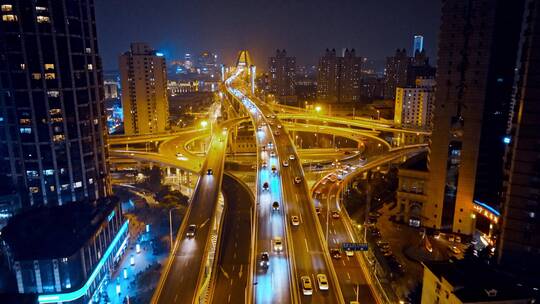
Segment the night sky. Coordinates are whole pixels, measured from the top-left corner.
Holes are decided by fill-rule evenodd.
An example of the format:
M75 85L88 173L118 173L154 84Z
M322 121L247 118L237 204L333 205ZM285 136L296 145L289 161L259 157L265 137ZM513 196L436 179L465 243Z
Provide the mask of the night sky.
M436 43L440 14L440 0L247 0L95 0L100 51L106 70L117 70L117 56L127 50L131 41L144 41L165 52L167 59L182 58L184 53L197 53L203 50L216 51L225 64L232 64L238 50L245 48L249 50L256 64L266 69L267 57L274 53L276 48L285 48L289 54L295 56L299 64L316 64L318 58L326 48L341 49L347 47L355 47L357 54L372 59L382 59L394 52L396 48L405 48L410 51L412 44L412 36L417 33L425 36L425 46L432 63L436 63Z

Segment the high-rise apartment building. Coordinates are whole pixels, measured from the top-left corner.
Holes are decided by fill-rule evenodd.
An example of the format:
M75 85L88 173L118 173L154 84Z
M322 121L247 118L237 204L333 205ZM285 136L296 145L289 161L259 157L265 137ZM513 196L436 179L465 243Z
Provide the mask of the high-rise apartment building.
M0 164L1 195L16 195L21 199L11 201L26 207L41 205L60 205L75 201L92 201L107 196L110 191L108 180L106 133L106 125L104 112L101 63L98 52L93 0L63 0L47 1L16 0L1 1L0 12L0 117ZM7 203L1 208L3 212L14 211L19 207Z
M385 70L386 80L384 96L389 99L394 99L395 97L397 87L404 87L407 82L407 69L411 61L411 57L408 56L405 49L397 49L395 55L392 57L387 57Z
M538 78L540 74L540 59L538 55L540 51L540 4L536 1L527 1L526 19L521 56L521 65L511 130L507 142L509 143L506 156L505 169L506 180L503 198L503 205L501 233L498 243L498 259L501 264L508 265L514 270L531 274L538 279L540 275L540 134L540 82Z
M435 100L434 125L428 159L429 174L428 203L424 207L424 217L428 219L425 223L427 227L450 229L456 233L471 234L475 226L475 217L473 205L474 200L496 207L502 180L502 161L505 147L503 141L506 132L523 9L523 1L486 0L445 0L442 7L442 20L439 37L437 84Z
M423 46L424 40L423 42L424 37L421 35L414 35L413 46L413 50L412 54L413 56L417 53L419 53L423 51Z
M434 95L434 82L433 78L428 80L419 80L419 82L425 84L414 87L398 87L396 91L394 119L395 124L405 128L411 129L426 130L431 128L431 119Z
M141 43L131 43L131 50L120 56L119 65L121 78L122 96L122 102L124 114L124 131L126 135L137 134L147 134L164 132L168 129L169 123L169 109L167 95L167 80L165 59L162 54L150 48L149 44Z
M269 92L275 95L277 99L288 97L295 95L296 60L296 58L287 56L286 50L280 50L278 49L275 56L269 58L268 66L269 74Z
M197 69L198 67L200 73L205 74L216 74L217 76L218 69L217 54L207 51L205 51L200 53L197 59Z
M329 50L327 49L324 55L319 60L317 83L317 97L322 100L333 102L356 102L360 101L360 81L362 61L362 57L356 57L355 49L345 49L341 57L337 57L335 49Z

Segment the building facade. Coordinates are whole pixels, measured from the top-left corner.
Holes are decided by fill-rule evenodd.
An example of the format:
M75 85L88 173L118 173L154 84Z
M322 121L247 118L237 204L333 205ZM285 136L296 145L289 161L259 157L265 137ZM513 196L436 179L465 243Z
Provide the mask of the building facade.
M53 208L42 208L18 215L2 230L2 247L9 266L16 279L18 294L38 294L39 303L88 303L110 273L114 266L120 259L126 248L129 238L128 221L124 219L119 201L108 201L100 204L97 208L92 204L74 204ZM36 223L44 229L39 232L30 228Z
M102 71L98 50L95 24L94 1L67 0L47 1L14 0L10 1L0 1L2 18L0 22L0 126L0 175L2 195L18 195L22 206L60 205L73 201L94 200L107 196L110 191L108 180L106 132L106 125L103 102ZM13 211L21 206L14 206Z
M540 6L538 1L527 1L526 22L523 40L520 75L511 129L507 142L509 143L506 155L505 170L506 179L504 186L503 205L501 233L498 243L498 259L501 264L508 265L515 271L528 273L538 279L540 275L540 162L540 83L538 77L540 73L540 60L538 56L540 39Z
M434 125L428 159L429 177L427 213L429 217L427 224L431 228L451 230L456 233L471 235L475 226L473 201L478 200L495 206L502 182L502 160L505 147L503 141L506 131L523 9L523 1L512 1L448 0L443 2L438 55L437 89L435 99Z
M278 49L275 56L269 58L268 66L269 76L269 93L274 94L278 101L282 98L290 97L295 95L296 60L296 58L287 56L286 50L280 50Z
M387 57L386 61L385 72L385 84L384 97L390 99L394 99L395 97L397 87L402 87L406 86L407 80L407 69L410 63L411 59L407 54L406 49L397 49L394 56L390 57Z
M356 56L355 49L345 49L341 57L337 57L335 49L329 50L327 49L324 56L319 59L317 82L317 98L324 101L333 102L360 102L360 89L362 58Z
M126 135L139 134L148 134L165 132L169 127L169 110L167 94L167 80L165 59L162 54L150 48L149 44L141 43L131 43L131 50L120 56L119 61L119 66L121 78L122 96L122 103L124 114L124 131Z

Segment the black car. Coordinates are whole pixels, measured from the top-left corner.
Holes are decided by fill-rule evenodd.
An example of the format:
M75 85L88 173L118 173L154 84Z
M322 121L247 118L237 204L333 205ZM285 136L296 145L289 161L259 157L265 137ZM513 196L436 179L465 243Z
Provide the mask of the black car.
M341 259L341 251L337 248L332 248L331 250L330 248L330 253L333 258L336 259Z
M263 190L268 190L269 189L269 185L268 182L264 182L263 186Z
M213 175L213 171L210 167L208 170L207 168L207 175Z
M268 252L262 252L260 258L260 260L259 265L263 268L268 268L269 266L269 256Z
M272 209L275 211L279 210L279 202L275 201L274 201L272 205Z

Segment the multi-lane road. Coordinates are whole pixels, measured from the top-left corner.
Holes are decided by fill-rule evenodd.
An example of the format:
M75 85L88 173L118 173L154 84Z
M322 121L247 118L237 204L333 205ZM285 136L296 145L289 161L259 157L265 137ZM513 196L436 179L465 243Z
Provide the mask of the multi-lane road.
M228 132L215 128L205 161L189 208L177 235L172 254L168 261L154 294L153 303L193 303L199 290L199 280L205 270L206 259L208 252L207 248L218 203L218 198L221 187L225 151L227 143ZM186 235L189 225L196 225L196 230L192 238Z
M276 171L266 180L264 175L259 173L259 183L268 182L270 190L264 190L270 192L270 200L260 197L260 210L270 210L271 214L266 219L259 217L265 223L259 223L259 230L264 224L273 235L266 233L265 240L271 237L269 245L275 251L272 240L277 236L282 238L284 245L283 252L287 253L290 258L284 261L290 264L281 266L281 257L285 256L282 252L276 257L270 257L270 267L275 264L288 270L291 298L293 302L310 303L340 303L344 301L337 282L337 276L332 267L328 250L322 239L322 229L316 218L315 212L304 177L304 173L293 143L287 132L270 108L253 97L249 97L240 90L235 89L231 92L242 101L245 106L249 108L257 128L258 136L268 138L260 143L266 143L265 151L260 151L262 162L266 161L267 169L275 165L275 170L270 169L265 171ZM327 290L319 286L317 278L320 274L325 275L329 286ZM261 287L257 286L261 291L260 296L272 295L275 289L265 290L267 286L274 287L266 284ZM303 278L309 278L312 286L312 291L306 290L301 282ZM262 303L275 303L271 298L257 298L258 292L254 301ZM270 201L279 201L280 209L273 212ZM292 216L298 217L298 224L293 224ZM274 214L278 214L279 220L272 221Z

